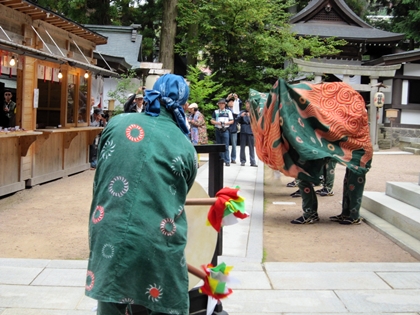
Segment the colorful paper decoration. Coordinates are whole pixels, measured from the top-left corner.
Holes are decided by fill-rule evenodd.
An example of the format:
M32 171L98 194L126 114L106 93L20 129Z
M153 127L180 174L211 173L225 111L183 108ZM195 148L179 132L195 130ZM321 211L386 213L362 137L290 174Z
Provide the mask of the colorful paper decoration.
M225 298L233 292L228 286L229 278L229 274L233 267L234 266L227 266L224 262L215 267L210 264L202 267L207 276L203 279L205 284L199 288L199 292L205 294L214 298L218 300Z
M245 210L245 206L244 199L238 195L239 187L233 188L225 187L216 193L217 200L211 207L208 214L207 219L207 223L211 225L215 230L219 232L222 226L231 225L237 223L238 219L244 219L250 216Z

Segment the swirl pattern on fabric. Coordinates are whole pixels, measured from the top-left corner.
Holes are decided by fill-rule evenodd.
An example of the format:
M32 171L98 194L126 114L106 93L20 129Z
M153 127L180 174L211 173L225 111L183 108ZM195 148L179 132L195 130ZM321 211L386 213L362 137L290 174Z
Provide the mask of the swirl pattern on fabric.
M266 95L251 89L250 96L253 110L251 112L252 117L251 124L255 139L255 145L258 157L271 168L280 171L286 175L308 181L318 183L321 170L327 159L331 158L360 174L364 174L370 169L373 152L369 132L368 118L364 101L361 95L347 84L339 82L317 84L303 83L292 85L287 84L284 80L279 79L272 88L264 104L262 98Z

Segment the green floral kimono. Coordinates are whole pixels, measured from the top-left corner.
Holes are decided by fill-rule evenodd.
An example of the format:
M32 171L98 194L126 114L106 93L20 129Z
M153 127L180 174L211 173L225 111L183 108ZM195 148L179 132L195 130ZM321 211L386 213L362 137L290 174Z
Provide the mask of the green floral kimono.
M186 196L194 181L197 170L197 161L195 149L173 120L172 115L162 108L158 117L135 113L121 114L112 118L102 134L98 154L98 164L95 175L89 225L90 255L86 283L86 295L103 302L142 305L155 312L174 314L188 314L189 305L188 294L188 275L184 252L187 239L187 223L184 208Z

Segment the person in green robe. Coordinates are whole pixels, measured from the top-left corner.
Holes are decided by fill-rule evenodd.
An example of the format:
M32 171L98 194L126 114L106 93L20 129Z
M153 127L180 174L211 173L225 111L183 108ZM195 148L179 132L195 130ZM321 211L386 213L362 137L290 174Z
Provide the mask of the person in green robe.
M373 152L373 148L370 136L367 111L363 97L349 85L343 82L328 82L317 84L305 82L292 85L280 78L273 86L269 94L259 92L254 90L250 90L250 98L252 102L251 125L255 140L256 151L259 158L271 168L296 179L299 190L291 195L302 197L302 215L296 219L291 221L292 224L307 224L319 222L317 196L312 186L320 184L320 176L325 169L325 165L339 163L347 167L343 185L343 195L342 210L340 214L329 217L330 220L345 225L355 225L361 224L360 209L367 173L371 167Z
M188 99L189 89L184 79L178 75L167 74L157 80L152 90L147 90L144 99L146 106L146 114L125 113L113 117L103 131L98 151L98 163L94 180L89 226L89 240L90 252L85 291L86 295L98 301L97 315L131 314L131 306L135 304L144 306L150 314L189 314L188 279L187 264L184 252L187 240L187 223L184 208L187 194L193 184L197 171L197 157L195 149L187 137L188 130L185 124L185 116L182 106Z

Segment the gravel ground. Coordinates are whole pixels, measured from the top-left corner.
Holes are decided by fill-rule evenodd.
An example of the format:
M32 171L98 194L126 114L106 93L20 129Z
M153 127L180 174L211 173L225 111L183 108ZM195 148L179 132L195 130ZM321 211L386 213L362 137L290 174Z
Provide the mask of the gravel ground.
M297 188L287 188L286 184L293 178L282 176L277 180L268 168L265 172L265 187L264 248L266 261L303 261L335 262L344 261L376 262L418 261L409 254L364 223L358 226L343 226L329 221L327 217L340 213L341 189L345 168L338 164L336 170L335 195L331 197L319 197L319 213L321 221L315 224L298 226L290 224L291 220L301 216L300 199L288 196ZM0 197L0 257L22 258L65 259L86 259L88 255L88 244L87 240L88 216L92 192L92 186L94 171L86 171L76 175L33 187L5 197ZM366 191L385 191L386 181L418 182L420 170L420 155L410 155L374 154L372 168L367 175ZM297 203L294 205L273 205L274 201L287 201ZM399 151L394 149L381 151L381 153L388 151Z
M285 185L294 179L283 175L277 180L270 169L266 169L265 176L265 192L264 241L265 256L267 261L276 262L288 261L313 262L411 262L417 260L390 240L364 223L354 226L345 226L329 221L328 216L341 214L342 184L345 172L345 167L337 164L334 188L335 196L318 197L318 210L320 222L308 225L298 225L290 224L290 221L301 215L301 198L293 198L288 196L298 188L289 188ZM385 153L399 152L399 149L379 151L381 154L375 154L373 158L371 170L367 174L365 191L385 192L386 182L390 181L401 182L413 182L418 183L420 171L420 155L382 154ZM295 203L295 205L273 205L274 201L285 201Z

